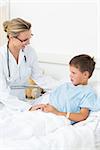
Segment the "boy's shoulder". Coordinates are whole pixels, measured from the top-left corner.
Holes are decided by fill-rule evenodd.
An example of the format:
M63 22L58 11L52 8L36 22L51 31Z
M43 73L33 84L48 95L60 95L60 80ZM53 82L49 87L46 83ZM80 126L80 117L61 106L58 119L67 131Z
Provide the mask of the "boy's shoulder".
M62 82L64 83L60 83L54 90L59 90L69 88L73 86L70 82Z
M85 95L90 96L96 97L96 93L92 87L88 84L86 85L84 85L80 86L80 90L78 90L82 93L80 94L87 96Z
M89 92L93 92L94 93L95 92L92 86L88 84L86 85L78 85L76 86L72 84L72 83L68 81L69 82L65 81L67 82L60 83L54 90L67 89L72 89L84 91L87 92L85 91Z

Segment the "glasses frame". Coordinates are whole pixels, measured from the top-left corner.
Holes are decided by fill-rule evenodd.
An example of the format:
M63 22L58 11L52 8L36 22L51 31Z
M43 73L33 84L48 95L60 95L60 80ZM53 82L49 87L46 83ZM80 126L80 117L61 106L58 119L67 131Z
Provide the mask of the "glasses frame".
M17 39L21 42L21 43L29 41L30 39L21 40L21 39L17 37L13 37ZM34 34L31 34L32 37Z

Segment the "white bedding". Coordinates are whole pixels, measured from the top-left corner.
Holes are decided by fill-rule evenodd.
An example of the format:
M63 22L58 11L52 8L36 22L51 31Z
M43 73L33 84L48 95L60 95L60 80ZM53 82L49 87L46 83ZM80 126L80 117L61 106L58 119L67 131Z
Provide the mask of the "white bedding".
M96 150L100 150L100 111L97 113L98 117L99 121L98 121L96 129L94 134L95 136L95 140Z
M64 117L60 117L53 114L41 112L42 111L28 112L18 112L16 113L9 110L5 108L4 107L0 113L0 149L3 150L54 150L95 150L95 145L94 132L97 126L98 120L98 116L92 114L87 120L77 124L78 125L71 126L73 125L69 125L69 121Z
M14 112L4 107L3 108L0 112L0 150L100 150L100 112L91 113L87 120L78 123L74 125L69 125L69 121L64 117L60 117L53 114L41 112L42 111L30 112ZM44 101L42 102L47 103L48 101L48 95L45 95ZM38 101L34 101L34 104L39 103L41 103L41 99L36 100ZM99 88L95 88L97 89L100 90L100 86Z

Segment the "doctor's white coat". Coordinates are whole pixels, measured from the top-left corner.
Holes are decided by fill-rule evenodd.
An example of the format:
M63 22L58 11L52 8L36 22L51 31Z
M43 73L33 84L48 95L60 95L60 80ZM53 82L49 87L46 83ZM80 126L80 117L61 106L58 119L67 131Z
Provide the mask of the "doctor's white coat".
M39 67L36 53L32 47L30 45L26 46L24 50L21 49L20 51L18 65L13 55L12 55L9 50L9 56L7 54L7 45L4 45L4 46L0 48L0 102L9 107L13 109L20 110L29 109L30 107L30 105L18 99L22 99L24 98L24 94L23 91L19 90L19 91L10 89L13 86L17 86L26 85L27 83L28 78L31 76L36 82L39 86L45 89L52 89L57 83L55 80L48 76L44 76L42 73L42 71ZM8 67L8 62L9 64L9 70ZM10 78L9 75L9 71L10 73ZM9 59L7 58L9 57Z

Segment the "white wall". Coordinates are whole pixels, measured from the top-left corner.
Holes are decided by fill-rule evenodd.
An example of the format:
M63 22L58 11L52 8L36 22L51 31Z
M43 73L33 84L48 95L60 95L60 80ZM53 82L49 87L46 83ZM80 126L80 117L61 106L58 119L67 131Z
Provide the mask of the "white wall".
M100 59L99 52L100 46L99 42L100 38L100 25L99 12L100 5L99 0L18 0L10 0L10 18L19 17L21 17L31 22L32 24L32 30L34 34L34 36L31 42L33 47L36 49L39 59L41 63L41 67L45 68L47 70L52 74L52 71L55 76L59 75L58 76L58 78L66 76L65 75L65 64L68 64L69 59L75 55L79 54L80 53L86 53L92 55L90 56L95 56L97 63L97 71L100 65L99 57Z
M0 46L2 46L6 40L6 36L3 30L3 22L8 19L9 19L9 0L0 0Z
M11 10L10 14L11 14L10 18L16 17L20 17L24 18L28 20L32 23L33 27L33 33L35 34L32 41L32 44L36 49L38 53L44 53L70 55L75 55L78 53L88 53L92 55L96 55L97 53L97 6L96 1L92 0L87 1L85 0L75 1L77 0L69 1L70 0L62 1L57 0L55 1L48 1L50 0L42 1L44 0L39 1L33 0L24 1L12 0L10 6Z
M48 74L55 78L55 79L62 80L70 80L69 77L69 66L67 65L62 65L54 64L48 63L50 64L44 63L40 63L40 67L44 70L45 70L45 72L48 76ZM93 81L91 82L96 81L100 82L100 69L99 68L95 68L94 72L92 76L89 81L89 82Z

